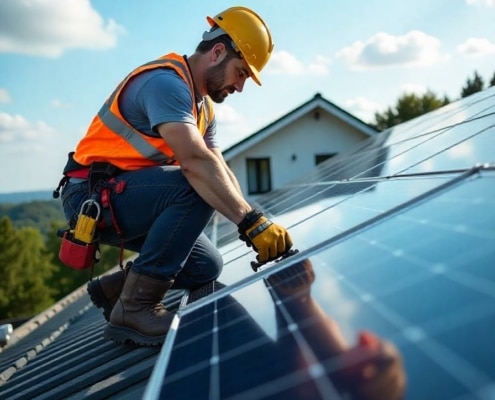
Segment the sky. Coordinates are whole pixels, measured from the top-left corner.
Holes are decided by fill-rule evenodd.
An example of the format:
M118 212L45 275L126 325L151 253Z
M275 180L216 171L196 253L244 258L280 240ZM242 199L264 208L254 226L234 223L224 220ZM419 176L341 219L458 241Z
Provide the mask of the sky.
M476 71L485 80L485 88L495 73L495 0L417 0L404 2L393 0L246 0L242 2L191 0L174 1L160 0L0 0L0 193L48 190L56 188L69 151L73 150L102 104L122 78L137 66L170 52L191 55L208 26L206 19L232 6L241 5L252 9L262 16L271 31L275 47L270 61L261 73L262 87L248 79L242 93L231 94L225 102L216 106L218 142L223 150L310 100L316 93L367 123L374 123L374 112L382 112L396 104L397 99L405 93L421 95L430 90L440 97L446 95L452 100L459 98L463 87Z

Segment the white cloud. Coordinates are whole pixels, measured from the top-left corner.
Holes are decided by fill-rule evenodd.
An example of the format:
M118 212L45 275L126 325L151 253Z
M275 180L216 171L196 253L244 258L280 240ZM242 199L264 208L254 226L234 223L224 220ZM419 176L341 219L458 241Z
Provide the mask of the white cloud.
M32 151L39 151L44 148L47 139L51 139L55 135L55 130L44 122L39 120L33 124L20 115L13 115L5 113L0 113L0 143L2 143L2 150L6 150L13 151L17 153L22 153Z
M0 52L18 53L46 57L58 57L66 50L75 48L98 49L106 49L116 45L118 35L124 33L124 29L111 19L104 21L100 15L92 7L89 0L1 0L0 5Z
M243 115L239 113L232 107L223 103L215 105L215 117L218 123L225 125L234 125L243 124L245 121Z
M421 96L425 94L428 90L428 88L423 85L418 84L406 83L401 86L401 88L402 92L410 94L413 94Z
M376 102L374 102L363 97L357 97L355 98L346 100L344 104L347 111L356 116L364 121L368 122L374 119L374 112L378 112L381 110L382 106Z
M491 43L488 39L484 38L469 38L463 43L457 47L458 52L467 56L480 55L495 53L495 44Z
M466 4L471 5L478 5L490 7L495 7L495 0L466 0Z
M241 139L249 133L250 129L243 115L236 111L232 106L223 103L215 105L215 116L217 123L217 138L220 149L231 145Z
M266 69L267 73L276 74L301 75L304 71L304 67L303 63L298 60L295 56L285 51L279 51L273 53L269 64Z
M395 36L382 32L377 33L364 42L358 41L338 52L336 56L341 59L354 69L367 69L381 67L401 65L410 66L422 66L437 63L446 59L446 57L440 53L440 42L437 38L427 35L420 31L412 31L402 36Z
M327 75L330 62L330 58L319 55L318 55L313 62L309 64L308 69L308 70L312 75L323 76Z
M326 57L319 55L315 57L314 61L307 65L300 61L292 54L286 51L277 51L279 52L274 52L266 69L267 73L275 75L302 75L306 73L319 76L326 75L328 74L328 68L331 61Z
M11 98L9 93L6 89L0 88L0 103L9 103L11 102Z
M64 103L61 101L57 99L53 99L50 103L51 107L58 109L64 109L71 108L71 105L69 104Z

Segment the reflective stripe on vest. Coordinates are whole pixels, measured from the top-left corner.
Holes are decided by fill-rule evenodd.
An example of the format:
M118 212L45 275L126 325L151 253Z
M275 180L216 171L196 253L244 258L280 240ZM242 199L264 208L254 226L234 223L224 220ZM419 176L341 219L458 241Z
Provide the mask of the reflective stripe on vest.
M125 123L110 110L110 105L114 103L115 99L123 87L134 74L135 70L121 82L98 112L98 116L105 125L129 143L137 151L144 157L161 164L165 164L174 159L164 154L159 151L152 145L133 128ZM145 64L140 67L172 64L181 69L186 80L187 85L194 94L194 86L188 71L183 63L173 59L165 58L151 61ZM196 104L193 97L194 114L197 118Z
M124 170L131 170L155 165L172 164L177 164L172 149L160 135L152 136L136 130L124 119L118 106L118 99L124 88L131 78L143 72L157 68L169 68L175 71L188 86L192 101L191 113L196 120L196 125L201 135L204 135L214 116L213 104L209 97L205 97L202 106L199 110L195 100L195 92L192 77L184 57L177 54L172 53L142 65L131 72L117 86L94 118L86 134L79 143L75 151L74 160L82 165L88 165L95 161L107 161Z

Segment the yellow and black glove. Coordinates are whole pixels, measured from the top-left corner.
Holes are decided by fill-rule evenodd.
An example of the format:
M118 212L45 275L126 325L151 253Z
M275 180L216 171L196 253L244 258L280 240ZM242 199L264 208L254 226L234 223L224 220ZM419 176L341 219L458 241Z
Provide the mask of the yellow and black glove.
M239 238L244 241L258 253L257 258L258 262L263 263L273 260L275 260L284 255L290 250L293 244L289 234L285 228L270 221L260 212L254 209L247 213L245 217L238 225Z

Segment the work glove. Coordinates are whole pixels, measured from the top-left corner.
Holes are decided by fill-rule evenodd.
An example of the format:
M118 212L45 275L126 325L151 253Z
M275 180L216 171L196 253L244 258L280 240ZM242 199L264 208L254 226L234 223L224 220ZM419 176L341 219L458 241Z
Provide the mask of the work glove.
M293 244L289 234L285 228L270 221L260 212L255 209L247 213L245 217L238 225L239 238L247 243L247 247L252 247L258 253L257 260L260 263L265 263L272 260L275 260L284 255L289 251Z

